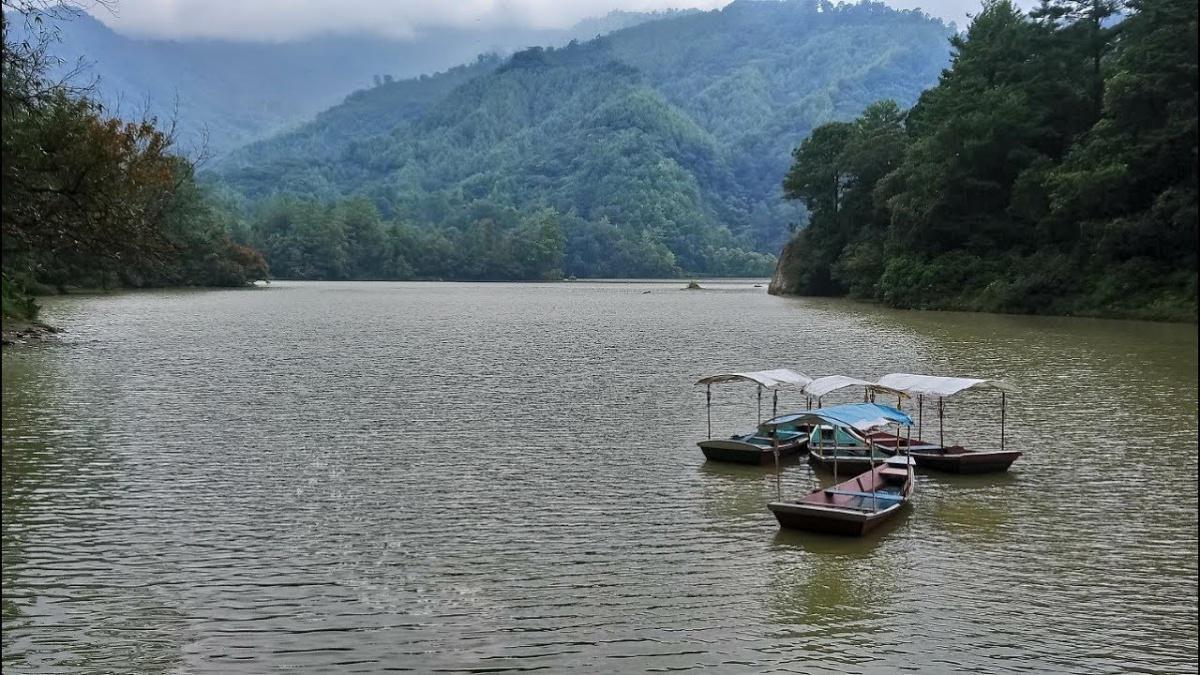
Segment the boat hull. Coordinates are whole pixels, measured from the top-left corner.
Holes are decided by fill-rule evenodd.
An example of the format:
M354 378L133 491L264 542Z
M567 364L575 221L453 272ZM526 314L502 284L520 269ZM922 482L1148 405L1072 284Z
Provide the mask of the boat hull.
M952 473L969 474L988 473L1005 471L1023 454L1018 451L972 451L956 446L948 448L933 450L913 450L910 454L917 466L922 468Z
M799 500L772 502L767 505L783 528L851 536L862 536L898 514L912 493L912 478L910 470L882 465L829 488L818 488ZM878 501L872 498L871 494L880 494Z
M697 443L707 460L711 461L755 465L772 465L776 462L774 448L761 446L732 439L711 439ZM779 459L794 457L807 451L807 438L779 445Z
M879 445L890 450L895 450L907 447L907 452L913 459L916 465L921 468L952 473L969 474L985 473L1005 471L1023 454L1019 451L973 451L961 446L950 446L945 448L916 439L908 440L889 434L880 433L872 435L872 439Z
M824 508L801 504L782 502L773 502L768 505L781 527L798 530L848 536L862 536L874 529L898 512L902 504L896 505L885 510L873 513L856 513L843 510Z

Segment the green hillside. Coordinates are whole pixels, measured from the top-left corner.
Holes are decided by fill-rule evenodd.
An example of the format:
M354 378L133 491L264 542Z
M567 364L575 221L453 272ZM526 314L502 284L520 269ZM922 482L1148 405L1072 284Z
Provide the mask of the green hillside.
M1197 290L1197 6L1194 0L1104 0L1050 0L1026 16L1008 0L989 0L964 35L955 38L952 65L908 112L889 100L873 105L858 119L820 126L798 149L784 189L812 209L812 223L785 248L771 290L782 293L849 294L903 307L1091 315L1195 321Z
M522 51L502 63L487 59L431 77L395 83L361 92L296 131L246 147L218 165L209 177L256 212L254 231L276 275L306 276L305 270L323 270L318 276L488 278L514 266L501 263L473 276L450 257L416 275L411 261L434 253L391 251L383 259L403 258L411 264L390 266L377 260L366 270L352 262L331 271L318 258L344 258L335 236L332 252L304 241L300 229L279 225L280 213L299 223L323 206L361 194L379 211L381 233L402 229L420 241L447 240L449 250L466 251L477 213L513 213L513 218L487 217L500 234L531 218L553 223L562 243L562 268L541 270L538 276L627 276L654 273L766 274L788 234L788 224L804 220L802 208L783 201L779 186L792 149L819 123L854 117L873 100L887 96L909 104L934 81L948 58L950 29L920 13L895 11L878 4L834 5L809 1L761 2L742 0L718 11L677 16L620 30L590 42ZM274 250L264 233L269 212L288 237L275 237L307 252ZM307 261L286 269L275 261L285 259Z

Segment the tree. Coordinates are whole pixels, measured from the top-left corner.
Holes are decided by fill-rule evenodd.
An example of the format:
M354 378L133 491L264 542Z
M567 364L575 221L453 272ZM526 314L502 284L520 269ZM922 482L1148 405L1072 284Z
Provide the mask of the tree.
M173 151L173 136L152 118L132 121L109 117L88 91L47 77L50 60L47 49L54 36L54 22L70 17L71 9L35 0L5 1L3 14L2 89L0 96L0 144L3 157L0 223L6 296L36 283L57 285L232 284L244 284L266 273L260 258L231 242L228 229L197 186L191 162ZM10 20L24 20L33 38L17 40L9 33Z

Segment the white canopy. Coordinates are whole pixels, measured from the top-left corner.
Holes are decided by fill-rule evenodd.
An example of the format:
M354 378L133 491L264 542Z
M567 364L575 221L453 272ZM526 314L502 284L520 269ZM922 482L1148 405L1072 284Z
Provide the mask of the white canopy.
M696 382L697 386L739 381L747 381L756 383L765 388L772 389L789 385L802 387L813 380L806 375L787 369L776 369L772 370L718 374L705 377Z
M914 395L916 394L946 397L967 389L975 388L984 389L995 389L1007 392L1017 392L1015 388L1000 380L920 375L901 373L892 373L879 378L879 384Z
M803 391L806 395L817 398L822 397L834 391L853 386L861 386L874 393L886 393L903 396L908 396L903 391L878 383L841 375L833 375L815 379L804 385Z

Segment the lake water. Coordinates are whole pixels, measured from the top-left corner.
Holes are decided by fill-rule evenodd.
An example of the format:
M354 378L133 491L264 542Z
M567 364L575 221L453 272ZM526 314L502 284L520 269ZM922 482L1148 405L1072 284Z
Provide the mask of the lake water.
M69 329L60 345L6 347L3 362L3 660L5 673L166 672L655 672L714 666L718 672L956 672L1179 673L1197 668L1197 327L1097 320L892 311L838 301L770 297L750 281L705 282L709 290L686 292L675 282L518 284L276 283L265 289L136 293L51 299L44 318ZM1008 443L1027 452L1006 475L974 477L919 474L914 502L896 521L861 541L781 532L765 505L778 492L798 496L820 480L805 463L772 470L706 464L694 442L705 436L704 373L777 367L871 378L892 371L1001 377L1022 389L1008 404ZM999 421L997 396L979 392L948 400L946 438L994 448ZM732 385L714 390L714 435L746 430L757 415L753 388ZM782 394L780 413L803 405L794 394Z

